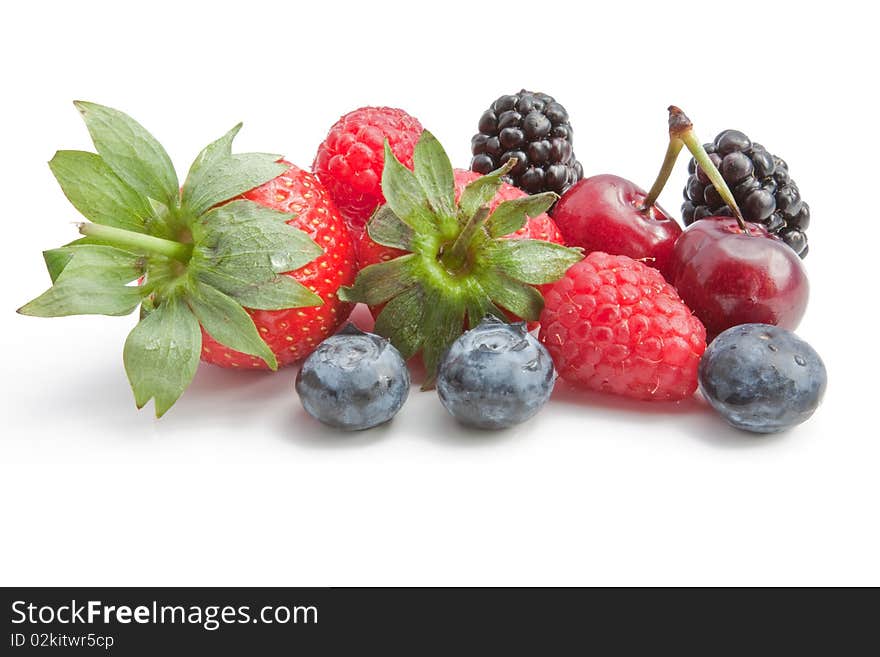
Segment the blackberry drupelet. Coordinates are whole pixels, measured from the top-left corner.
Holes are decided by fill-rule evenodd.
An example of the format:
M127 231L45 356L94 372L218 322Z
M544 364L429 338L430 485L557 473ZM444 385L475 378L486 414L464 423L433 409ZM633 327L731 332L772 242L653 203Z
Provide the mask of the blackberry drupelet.
M786 162L768 151L761 145L753 142L744 134L736 130L725 130L716 137L713 143L704 146L730 188L746 220L762 224L772 233L778 235L802 258L806 257L808 250L806 231L810 221L810 208L802 199L796 183L791 179ZM721 215L732 216L731 212L705 174L692 158L688 166L690 175L684 191L685 201L682 206L683 219L686 225L708 216Z
M472 138L471 147L473 156L470 169L481 174L486 174L500 167L512 158L517 158L517 164L505 178L507 182L531 194L551 191L561 195L583 176L583 169L572 151L573 135L567 111L549 95L522 90L517 94L500 96L481 117L478 126L479 132Z

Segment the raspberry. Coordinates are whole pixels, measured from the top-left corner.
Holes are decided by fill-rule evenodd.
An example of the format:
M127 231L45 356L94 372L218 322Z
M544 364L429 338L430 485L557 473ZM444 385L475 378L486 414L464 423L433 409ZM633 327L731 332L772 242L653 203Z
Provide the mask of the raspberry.
M706 347L706 330L658 271L628 257L594 252L569 269L565 276L545 291L545 307L542 314L540 338L550 352L561 377L571 383L595 390L643 400L680 400L692 395L697 386L697 371L700 359Z
M313 165L314 171L331 196L350 228L359 236L373 211L385 201L380 187L384 162L384 142L386 138L394 154L408 168L413 169L413 150L423 130L419 121L400 109L384 107L365 107L353 111L340 118L331 128L327 136L318 149Z

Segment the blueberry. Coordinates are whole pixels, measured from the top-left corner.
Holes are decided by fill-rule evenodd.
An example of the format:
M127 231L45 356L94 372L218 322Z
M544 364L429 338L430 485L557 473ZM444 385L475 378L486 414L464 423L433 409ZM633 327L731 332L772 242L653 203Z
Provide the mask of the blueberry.
M755 433L769 433L781 431L800 424L810 417L821 402L827 383L826 369L821 359L811 346L789 331L768 324L745 324L723 331L706 349L699 366L699 384L702 394L715 409L734 427Z
M556 379L556 375L551 358L545 347L529 334L524 323L506 324L495 317L487 317L480 325L459 337L448 349L439 366L437 382L439 397L448 411L464 425L485 429L500 429L509 427L529 419L548 401Z
M384 338L361 331L351 323L339 332L323 341L315 351L304 361L296 379L296 389L305 410L316 419L328 425L346 430L359 430L371 428L388 421L399 411L408 396L410 379L406 364L400 353Z

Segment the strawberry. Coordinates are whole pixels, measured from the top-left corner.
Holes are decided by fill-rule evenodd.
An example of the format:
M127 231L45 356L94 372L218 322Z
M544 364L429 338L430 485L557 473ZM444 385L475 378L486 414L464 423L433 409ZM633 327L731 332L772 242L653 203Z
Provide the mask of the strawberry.
M340 288L341 299L380 308L374 330L389 339L406 359L421 353L427 373L426 387L432 386L441 354L468 327L476 327L487 314L507 320L507 315L536 322L544 303L538 286L553 282L582 257L580 251L564 247L555 225L545 213L558 197L551 192L529 196L503 184L502 177L516 164L514 159L488 175L454 173L445 151L431 134L425 130L414 149L413 172L398 160L387 142L381 188L387 202L374 213L367 226L369 241L362 241L364 265L352 286Z
M541 213L534 217L528 217L524 226L517 231L504 237L508 239L519 239L528 238L547 241L558 244L566 244L555 222L547 213ZM405 252L375 243L365 230L357 244L359 267L363 267L404 255ZM494 211L501 202L522 198L528 194L507 183L502 182L495 195L488 204L489 211ZM481 177L479 173L462 169L454 169L455 199L457 203L466 185ZM384 305L370 307L373 316L377 317ZM505 316L512 321L520 319L513 313L505 311ZM536 328L538 322L529 322L529 330ZM538 290L544 291L544 286L538 286Z
M417 120L402 110L388 107L363 107L346 114L335 123L319 147L312 167L355 234L362 233L367 220L377 207L385 202L381 187L385 139L389 143L393 154L411 170L413 166L413 150L422 132L422 127Z
M356 259L351 235L328 194L314 175L281 160L289 169L279 176L240 196L273 210L293 215L288 224L306 233L324 252L316 258L297 270L286 273L321 298L323 305L279 310L247 310L264 340L274 352L279 366L287 365L308 355L348 317L353 305L339 301L336 293L341 285L351 285L356 273ZM222 366L267 369L266 362L255 356L239 352L218 343L203 328L202 360Z
M271 370L300 354L335 322L343 320L348 306L330 301L333 286L344 282L352 264L351 244L327 199L311 201L304 217L294 220L298 194L305 200L318 193L314 179L268 153L232 154L231 145L242 124L202 150L191 167L182 188L167 152L141 125L122 112L92 103L76 102L98 152L58 151L49 164L68 200L90 221L78 225L84 238L43 254L53 287L18 310L22 314L49 317L83 314L127 315L140 306L140 320L124 342L123 361L139 409L154 398L156 417L163 415L183 393L195 374L204 341L209 361L252 366L258 358ZM293 323L284 321L291 308L300 308L307 317L297 323L302 338L288 341ZM326 284L314 280L306 270L322 270L327 262ZM310 221L309 234L298 228ZM251 316L260 319L260 331Z
M681 400L693 394L697 386L697 372L700 358L706 348L706 330L657 270L628 257L594 252L568 270L564 277L548 288L541 320L540 338L552 356L560 376L571 383L595 390L643 400Z
M528 217L525 225L517 231L505 237L509 239L529 238L548 241L558 244L565 244L561 233L554 220L546 213L542 213L534 217ZM376 263L389 260L404 254L405 252L378 244L371 239L366 230L358 241L357 245L360 268ZM525 197L527 193L503 181L495 195L488 204L489 210L494 211L501 202ZM473 171L461 169L454 169L455 201L458 202L463 191L467 185L480 177L479 173Z

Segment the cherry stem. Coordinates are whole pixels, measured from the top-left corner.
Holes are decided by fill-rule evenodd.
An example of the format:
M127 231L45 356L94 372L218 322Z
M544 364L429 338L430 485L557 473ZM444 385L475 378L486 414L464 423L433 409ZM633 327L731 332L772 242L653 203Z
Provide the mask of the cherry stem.
M192 245L178 242L114 227L91 223L79 223L78 227L80 234L95 238L116 247L137 252L164 256L187 264L192 254Z
M651 209L656 202L671 174L680 152L684 144L681 139L670 137L668 146L664 160L659 173L643 202L640 211L645 212Z
M731 210L741 230L745 233L749 233L746 223L733 195L719 170L712 161L701 142L694 133L692 123L680 108L674 106L669 106L669 124L670 138L680 140L686 146L693 156L697 164L707 176L722 199Z
M489 215L489 208L482 205L467 223L453 243L449 250L443 255L442 259L445 266L451 271L459 271L468 259L468 249L478 230L482 227Z

